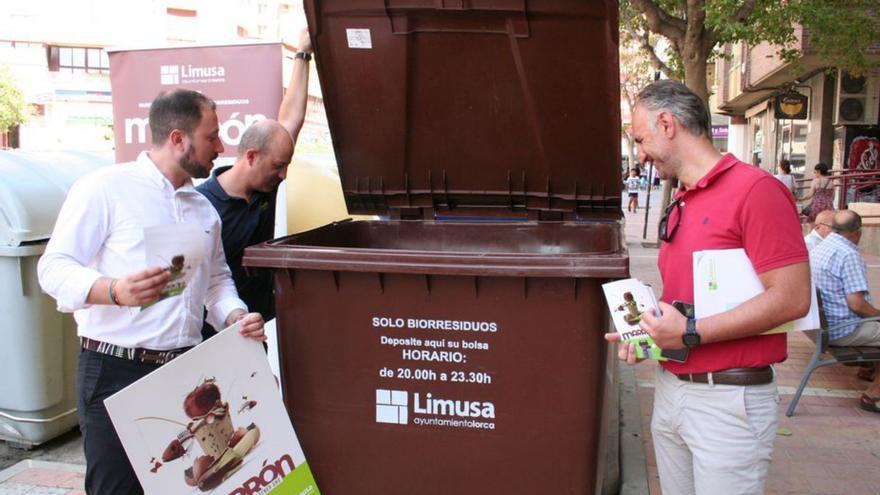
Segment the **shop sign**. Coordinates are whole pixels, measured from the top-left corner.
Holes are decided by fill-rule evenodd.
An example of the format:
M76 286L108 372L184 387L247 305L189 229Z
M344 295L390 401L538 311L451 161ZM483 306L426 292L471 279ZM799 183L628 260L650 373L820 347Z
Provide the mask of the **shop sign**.
M726 138L729 134L729 130L727 125L712 125L711 128L713 138Z
M794 91L790 91L775 97L774 102L775 118L787 120L802 120L807 118L808 106L808 97Z

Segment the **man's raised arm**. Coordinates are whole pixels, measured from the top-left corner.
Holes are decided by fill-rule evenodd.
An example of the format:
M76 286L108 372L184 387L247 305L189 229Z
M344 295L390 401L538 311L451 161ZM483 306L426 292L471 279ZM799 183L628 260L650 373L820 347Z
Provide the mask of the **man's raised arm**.
M297 54L293 61L293 66L287 92L285 94L278 112L278 120L290 134L295 144L305 119L308 96L309 63L307 58L311 58L312 48L308 30L304 27L301 32L297 46Z

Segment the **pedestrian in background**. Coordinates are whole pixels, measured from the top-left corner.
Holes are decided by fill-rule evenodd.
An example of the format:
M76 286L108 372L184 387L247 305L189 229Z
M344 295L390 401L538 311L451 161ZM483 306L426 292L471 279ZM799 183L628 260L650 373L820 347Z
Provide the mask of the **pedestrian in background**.
M791 168L790 161L786 159L782 159L779 163L779 167L780 173L773 175L781 182L791 191L792 195L796 194L794 178L791 174Z
M825 210L817 215L811 232L804 237L804 240L808 250L810 252L822 242L832 231L832 223L834 218L835 212L834 210Z
M809 206L808 221L814 223L817 215L823 211L833 209L834 189L833 182L830 176L829 167L823 163L818 163L814 168L814 178L812 179L810 188L807 194L803 199L810 200Z
M855 324L859 319L880 316L880 309L873 305L868 283L866 262L857 247L862 235L862 219L857 213L849 210L840 210L833 217L833 230L810 254L813 280L821 297L828 327L834 330L828 334L830 346L880 347L880 321L871 321ZM867 412L880 413L880 373L877 373L878 363L870 363L868 367L862 367L857 375L860 379L872 382L860 397L859 407Z
M630 169L630 175L625 182L628 195L628 201L627 212L636 212L638 209L638 199L641 181L638 175L638 170L634 169Z

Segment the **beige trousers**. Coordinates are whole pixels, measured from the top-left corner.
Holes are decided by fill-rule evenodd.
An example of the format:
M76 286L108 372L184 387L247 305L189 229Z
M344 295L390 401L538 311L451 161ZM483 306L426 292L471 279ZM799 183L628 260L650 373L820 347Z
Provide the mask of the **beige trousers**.
M873 347L880 346L880 322L876 321L869 321L861 324L850 334L830 342L831 346L871 346Z
M681 381L672 374L658 367L651 427L661 486L664 495L757 495L763 493L777 429L779 399L775 383L751 386L713 385Z

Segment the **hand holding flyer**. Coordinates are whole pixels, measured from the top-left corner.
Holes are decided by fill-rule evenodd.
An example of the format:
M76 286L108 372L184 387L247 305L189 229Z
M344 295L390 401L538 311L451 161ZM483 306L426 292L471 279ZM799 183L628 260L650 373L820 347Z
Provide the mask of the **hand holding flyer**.
M206 249L207 236L195 225L188 222L179 224L161 225L144 228L144 247L147 266L157 266L165 268L170 274L169 280L156 301L144 306L146 308L164 299L182 294L205 255Z
M662 349L656 345L651 337L639 327L639 323L645 311L654 311L658 306L652 290L640 281L636 279L627 279L608 283L602 285L615 327L623 341L636 343L636 358L641 359L650 359L665 360L666 358L661 355Z

